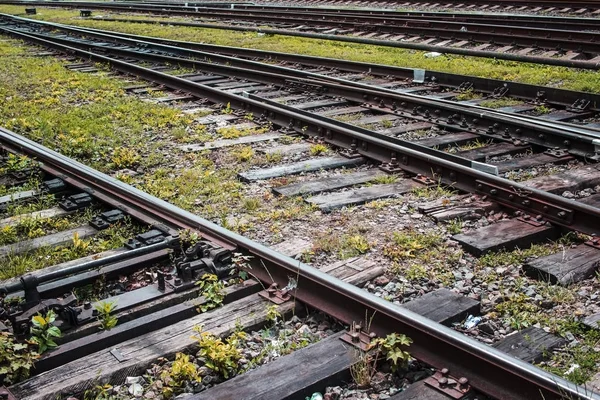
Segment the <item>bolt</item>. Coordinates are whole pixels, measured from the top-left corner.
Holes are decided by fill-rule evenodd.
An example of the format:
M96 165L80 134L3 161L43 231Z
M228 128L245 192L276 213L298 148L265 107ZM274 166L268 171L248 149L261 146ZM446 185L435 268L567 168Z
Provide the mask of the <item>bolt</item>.
M92 307L91 302L87 301L84 304L84 309L86 309L86 310L91 308Z
M557 213L557 216L560 218L565 218L567 214L565 213L567 212L561 211Z
M94 309L92 312L92 314L93 316L97 316L98 314L98 310Z
M448 383L448 379L446 377L442 377L438 379L438 384L439 382L440 387L443 387L447 385Z
M357 343L360 342L360 337L359 333L355 332L352 332L351 334L350 332L351 340L353 343Z
M449 370L447 368L443 368L440 372L442 375L443 376L447 376L449 374Z
M181 278L176 278L174 282L175 286L179 286L183 283L182 282Z
M511 194L508 196L509 200L513 200L514 199L514 195L512 194Z
M458 382L461 388L465 389L469 381L468 380L466 377L461 377Z
M529 215L524 215L523 218L525 220L530 220L531 218L531 216Z
M496 190L498 189L491 189L490 192L491 195L496 195L498 191Z
M529 206L530 205L530 201L528 200L523 200L522 204L525 206Z

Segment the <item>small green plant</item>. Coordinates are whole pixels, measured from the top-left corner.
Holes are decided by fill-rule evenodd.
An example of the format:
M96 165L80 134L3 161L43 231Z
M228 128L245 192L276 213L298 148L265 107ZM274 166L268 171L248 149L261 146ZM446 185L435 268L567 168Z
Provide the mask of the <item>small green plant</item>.
M328 152L328 148L327 146L323 144L318 143L313 145L312 145L309 150L310 154L314 156L323 154Z
M162 371L160 376L163 383L162 393L165 398L171 398L176 394L183 391L186 383L190 381L200 382L201 378L198 373L196 365L190 361L190 356L182 353L176 353L175 359L170 367L166 368Z
M112 155L111 160L115 167L120 169L125 168L131 167L138 163L141 158L137 151L131 148L119 147L114 150Z
M371 380L376 372L376 360L373 359L373 355L371 353L360 350L356 354L356 360L350 368L350 372L353 380L356 385L360 388L365 388L370 386Z
M278 163L282 161L283 157L282 153L278 152L270 152L265 154L266 161L269 163L273 163L274 164Z
M538 105L540 106L535 107L534 111L539 115L549 114L552 110L548 107L543 105Z
M24 155L17 155L10 153L5 163L5 168L8 172L12 172L17 171L31 167L34 161L28 157Z
M238 372L240 367L238 362L242 357L242 353L239 348L246 337L246 333L242 331L237 330L224 341L220 338L208 332L204 332L202 327L196 326L193 330L198 333L192 337L196 340L199 348L198 355L205 360L205 366L226 379L234 375Z
M460 219L454 219L450 221L449 220L447 227L447 231L451 234L457 234L461 233L462 230L464 225L463 221Z
M225 297L224 286L223 282L219 280L217 276L213 274L204 274L196 284L201 290L201 294L205 299L205 303L198 307L198 312L205 312L218 307L222 304Z
M39 356L38 352L33 351L27 343L21 343L15 342L13 335L8 332L0 332L0 383L6 386L17 383L28 378L35 361Z
M412 339L402 334L392 333L383 338L376 338L371 342L371 346L378 349L387 360L391 361L392 365L391 367L393 372L397 371L400 368L405 367L410 359L410 354L401 348L408 346L412 343Z
M277 323L282 317L281 313L278 310L279 306L275 304L268 306L267 311L266 318L267 322L271 323L274 327Z
M356 256L362 254L364 254L370 250L371 246L367 239L364 236L357 234L353 235L344 235L342 238L342 246L340 250L340 258L347 258Z
M251 160L254 155L254 150L249 146L245 146L237 150L233 151L233 155L236 160L240 162L245 162Z
M231 107L231 104L228 102L226 106L222 111L223 114L232 114L233 110Z
M53 310L49 310L45 316L39 315L33 316L31 321L32 325L31 331L32 337L30 338L30 342L38 345L38 352L41 354L50 349L56 348L58 346L54 341L55 338L59 338L61 336L61 332L59 328L53 325L54 322L57 316Z
M105 384L103 385L96 385L93 389L89 389L84 392L84 400L113 400L114 396L111 394L113 386L109 384Z
M261 203L260 199L253 197L248 197L243 200L243 206L247 211L252 212L250 211L255 211L260 207Z
M95 309L98 313L97 317L100 322L100 330L109 330L116 326L119 319L110 314L114 311L117 306L116 301L112 302L102 301L104 302L100 302L94 306Z
M238 278L242 281L247 280L249 275L248 270L253 269L249 261L254 257L244 255L241 253L234 253L232 259L232 263L237 267L231 270L230 274L233 275L237 272Z
M382 120L381 123L382 127L388 129L392 127L393 125L393 121L391 120Z

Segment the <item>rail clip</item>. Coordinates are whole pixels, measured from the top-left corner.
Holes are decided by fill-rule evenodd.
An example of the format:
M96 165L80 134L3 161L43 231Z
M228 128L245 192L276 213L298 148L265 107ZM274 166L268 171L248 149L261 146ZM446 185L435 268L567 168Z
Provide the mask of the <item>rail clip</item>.
M431 376L425 379L424 381L426 385L446 394L451 397L458 400L465 398L466 396L470 394L471 388L466 377L462 377L457 379L449 374L449 370L445 368L436 372Z

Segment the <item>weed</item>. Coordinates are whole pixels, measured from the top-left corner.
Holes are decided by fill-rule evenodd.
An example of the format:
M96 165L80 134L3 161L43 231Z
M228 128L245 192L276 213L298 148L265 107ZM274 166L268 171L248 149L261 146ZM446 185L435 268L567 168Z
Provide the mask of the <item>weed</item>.
M31 331L32 337L28 340L33 344L38 344L38 353L41 354L50 349L57 347L57 345L54 341L55 338L59 338L61 336L61 332L59 328L53 325L54 322L57 316L53 310L49 310L45 316L39 315L33 316L31 320L32 326Z
M458 101L464 101L478 99L482 98L482 95L478 93L475 93L472 89L468 89L454 97Z
M393 125L393 121L391 120L382 120L381 123L382 127L388 129L392 127Z
M114 317L115 316L110 314L116 309L117 305L117 301L110 302L106 301L102 301L95 305L94 307L97 312L97 318L100 323L100 330L109 330L116 326L118 322L118 318Z
M379 184L391 184L397 182L399 176L390 174L384 174L386 175L381 175L376 177L373 181L374 183Z
M421 199L434 200L446 197L450 197L456 194L454 190L445 187L440 184L433 186L420 186L416 187L412 190L412 194Z
M373 377L376 371L375 361L372 354L364 351L357 350L355 357L356 361L351 365L350 370L351 375L354 383L360 388L365 388L370 386L372 377Z
M317 143L319 144L315 144L311 145L309 152L312 156L315 156L327 153L329 150L327 146L323 144Z
M537 115L541 115L548 114L552 111L552 109L548 107L543 105L540 105L535 107L534 111Z
M478 106L494 109L513 106L519 105L523 103L523 101L517 99L505 98L501 98L499 99L495 99L485 100L479 103Z
M200 382L201 378L198 373L196 365L190 361L190 356L182 353L176 353L175 359L170 367L163 370L160 376L163 383L162 393L165 398L171 398L176 394L183 391L186 383L190 381Z
M283 157L283 155L279 152L268 152L270 153L265 153L266 160L267 162L272 164L276 164L282 161Z
M353 232L342 235L331 230L328 230L317 235L313 243L312 252L316 252L321 251L329 253L337 252L338 256L342 259L353 257L369 252L371 245L366 238L357 232Z
M453 234L460 234L464 226L464 222L460 219L454 219L450 221L449 220L447 227L447 229L448 233Z
M399 231L392 233L391 242L384 247L384 254L392 259L396 261L409 258L417 258L422 259L423 254L417 254L417 252L425 253L433 250L442 244L442 238L440 234L436 233L422 233L412 230L405 231Z
M13 335L8 332L0 332L0 384L7 386L17 383L29 377L35 361L40 355L31 349L29 344L15 342Z
M224 114L231 114L233 113L233 109L231 108L231 104L228 102L226 106L221 112Z
M280 312L278 310L278 305L273 304L268 307L267 310L266 318L267 322L271 323L273 326L277 324L279 320L281 320L282 316Z
M241 331L237 331L228 337L225 342L220 338L208 332L204 332L201 327L195 326L194 330L197 334L193 337L197 342L199 349L198 356L204 358L206 367L212 370L226 379L237 374L240 368L238 361L242 358L242 353L239 347L246 338L246 334Z
M198 312L205 312L218 307L223 304L223 301L225 297L224 286L223 282L219 280L217 276L213 274L204 274L196 284L201 289L201 294L206 301L198 307Z
M137 164L141 158L137 151L131 148L124 147L120 147L113 150L113 153L111 159L112 162L117 169L129 168Z
M254 150L249 146L245 146L232 152L232 154L237 161L242 162L246 162L252 159L254 155Z
M405 368L410 358L410 354L402 349L412 344L412 339L402 334L392 333L383 338L377 338L372 341L370 345L377 349L378 349L387 360L391 361L392 366L391 367L393 372L397 371L400 368Z
M260 208L261 203L260 199L251 197L244 199L242 204L245 209L250 212L255 211Z

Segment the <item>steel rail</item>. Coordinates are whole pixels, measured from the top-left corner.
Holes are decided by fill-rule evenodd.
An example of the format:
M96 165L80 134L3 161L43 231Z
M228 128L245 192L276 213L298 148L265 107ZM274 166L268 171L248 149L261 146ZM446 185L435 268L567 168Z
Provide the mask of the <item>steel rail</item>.
M294 292L295 298L332 316L347 324L361 321L366 315L373 316L370 329L379 335L400 331L413 339L410 349L411 355L421 361L439 369L448 367L455 375L467 377L474 388L498 399L558 399L565 395L575 399L598 400L600 396L561 378L476 341L466 336L393 304L309 266L281 254L181 209L70 159L12 132L0 128L0 142L48 164L57 170L70 171L78 179L90 182L90 187L96 190L125 196L127 200L145 207L147 211L171 215L173 220L181 224L180 228L194 226L203 233L206 239L216 238L234 244L238 250L253 256L253 273L269 285L274 281L283 287L287 284L290 276L297 277L297 286Z
M269 60L278 60L293 63L298 63L315 67L326 67L339 69L345 71L405 79L411 79L420 83L427 82L450 88L458 88L462 85L471 87L475 91L493 93L499 89L507 89L507 96L536 101L568 107L580 100L590 101L592 110L600 108L600 94L574 91L546 86L539 86L523 83L434 71L360 62L290 53L277 52L238 47L224 46L195 42L181 41L84 27L78 27L83 31L117 35L127 38L148 42L164 44L171 46L227 55L235 57L258 58ZM59 23L58 26L67 26Z
M181 78L117 60L91 52L71 47L5 28L0 29L22 39L87 59L108 63L118 70L129 73L176 90L180 90L216 103L224 104L229 103L231 107L262 116L276 125L289 127L301 133L319 138L338 147L355 150L356 153L380 162L393 164L408 172L432 177L436 180L460 190L487 195L493 200L510 208L541 216L551 222L569 229L588 234L597 234L600 227L600 209L521 185L514 182L478 171L468 166L432 156L415 149L415 144L410 148L400 144L405 142L390 138L383 135L342 125L336 121L319 117L280 105L276 105L232 94ZM172 216L166 214L165 219L171 220Z
M95 45L91 43L78 43L66 38L53 38L43 35L41 37L85 49L93 47L125 57L131 56L147 60L168 62L196 68L211 73L221 73L226 70L229 75L264 83L282 85L289 84L317 86L327 89L327 94L344 97L353 101L366 103L390 113L427 122L434 122L451 130L458 129L471 132L501 141L524 140L548 148L562 147L568 148L571 153L586 157L593 157L599 138L597 132L578 127L537 120L532 118L513 115L508 116L474 106L460 105L450 101L438 100L411 94L401 94L389 89L377 88L364 84L320 75L278 66L209 53L189 50L126 38L122 38L110 34L46 22L33 21L16 17L5 16L14 20L60 29L72 33L85 34L102 39L135 46L143 46L144 52L118 48L113 49L102 45ZM147 52L148 49L184 55L190 59L183 59ZM202 58L219 61L228 65L219 65L197 61ZM292 77L303 78L300 82Z
M522 55L514 53L500 53L492 51L478 50L425 44L377 39L370 39L350 36L314 33L299 32L290 30L264 28L244 26L235 26L206 23L172 21L168 20L144 20L121 18L96 18L95 20L118 22L153 24L168 26L179 26L247 32L252 32L276 35L299 37L351 43L364 44L388 47L408 49L431 52L437 52L477 57L501 59L505 60L557 66L596 70L600 69L600 62L594 62L586 60L578 60Z

